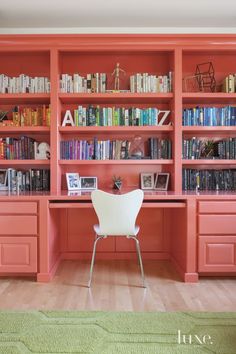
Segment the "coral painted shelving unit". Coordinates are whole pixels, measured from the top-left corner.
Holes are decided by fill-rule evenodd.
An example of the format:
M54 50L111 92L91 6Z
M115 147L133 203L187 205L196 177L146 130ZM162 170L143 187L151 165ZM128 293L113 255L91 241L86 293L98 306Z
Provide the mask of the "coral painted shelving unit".
M166 172L170 174L169 190L165 192L146 191L144 200L149 203L149 207L143 208L139 217L141 228L140 242L145 259L171 259L185 281L196 281L199 275L236 274L236 192L182 191L182 168L213 169L232 169L236 167L235 160L182 160L182 139L195 137L216 138L236 137L236 126L182 126L182 112L184 108L236 105L236 93L208 92L183 92L183 78L194 73L197 64L211 61L215 69L215 77L218 84L230 73L236 73L236 35L13 35L0 35L0 73L10 76L17 76L23 73L32 77L39 76L49 77L51 82L51 94L18 94L0 93L0 110L11 110L14 105L32 107L42 104L51 104L51 127L0 127L0 137L17 137L24 135L49 143L51 148L51 160L0 160L0 170L12 167L26 169L33 167L50 168L51 184L49 193L27 193L18 196L0 191L0 274L37 274L38 280L49 280L55 271L60 259L90 258L93 240L92 225L97 220L91 207L89 193L76 196L67 195L65 173L77 172L82 176L97 176L99 188L109 190L112 186L112 175L122 175L124 182L124 191L140 187L140 172ZM113 139L132 139L139 135L145 142L150 137L170 139L172 143L172 158L160 160L62 160L60 156L60 141L74 139L91 139L95 136L102 140ZM108 90L112 88L111 74L118 62L126 72L120 88L128 91L130 74L145 73L164 75L171 71L173 78L171 93L60 93L59 82L61 75L67 73L71 75L78 72L82 75L100 72L107 73ZM66 110L74 111L79 105L86 106L91 105L105 107L156 107L161 110L170 110L169 125L156 126L62 127L62 121ZM134 258L133 247L122 241L109 239L98 253L99 258ZM68 203L76 199L85 201L84 207L56 208L53 202L63 200ZM173 208L168 207L172 201Z

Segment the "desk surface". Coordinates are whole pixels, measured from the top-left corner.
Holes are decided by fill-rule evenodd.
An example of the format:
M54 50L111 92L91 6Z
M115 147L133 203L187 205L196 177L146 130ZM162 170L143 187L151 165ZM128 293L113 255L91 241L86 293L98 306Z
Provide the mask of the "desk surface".
M196 193L195 191L184 191L179 193L170 191L166 191L144 190L144 201L161 200L176 200L199 199L207 199L214 200L221 199L225 200L236 199L236 191L225 192L223 191L201 191ZM91 201L91 191L70 191L64 190L57 194L48 192L21 192L18 194L15 192L8 193L7 191L0 191L0 201L7 200L39 200L43 199L52 200L78 200ZM110 188L104 191L117 194L123 194L129 192L135 188L124 188L120 191L116 191Z

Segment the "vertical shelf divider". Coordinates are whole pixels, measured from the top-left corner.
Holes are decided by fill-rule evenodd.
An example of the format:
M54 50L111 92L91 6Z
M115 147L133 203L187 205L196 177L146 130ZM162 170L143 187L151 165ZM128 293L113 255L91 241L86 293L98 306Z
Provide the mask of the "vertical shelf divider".
M173 150L174 154L174 191L178 193L182 193L182 165L181 161L182 151L182 49L176 47L175 51L174 62L174 85L173 89L174 95L174 146Z
M50 189L51 193L56 194L60 192L61 186L61 175L59 169L60 168L58 162L59 158L59 143L58 145L59 138L59 134L58 127L60 122L59 105L58 97L59 89L59 54L57 49L53 48L50 52L50 72L51 90L50 94L51 114L50 138L51 156L51 168L50 179L51 177L50 185L51 183Z

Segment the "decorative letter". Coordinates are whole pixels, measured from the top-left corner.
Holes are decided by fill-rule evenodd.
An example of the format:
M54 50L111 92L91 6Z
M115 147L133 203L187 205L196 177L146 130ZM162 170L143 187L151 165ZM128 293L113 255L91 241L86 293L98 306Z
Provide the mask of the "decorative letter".
M75 126L75 124L72 116L70 110L66 110L66 111L63 121L62 125L63 127L67 125L65 124L70 124L71 126Z
M163 124L167 118L170 113L169 109L168 111L162 110L164 111L160 110L158 113L158 117L157 118L159 117L160 113L164 113L161 119L160 118L160 122L158 123L159 127L161 125L163 125Z

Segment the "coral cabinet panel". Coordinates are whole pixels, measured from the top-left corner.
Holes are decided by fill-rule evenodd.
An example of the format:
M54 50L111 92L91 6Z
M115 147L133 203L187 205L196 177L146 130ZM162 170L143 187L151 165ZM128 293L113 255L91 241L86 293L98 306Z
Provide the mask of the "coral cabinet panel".
M199 272L236 272L236 236L200 236L199 239L199 269L198 267Z
M2 216L1 214L0 219L0 234L5 235L37 235L37 216L33 216L26 215L22 216L14 215L6 215Z
M236 215L200 215L199 218L199 234L235 234L236 230Z
M37 203L35 202L0 202L0 214L36 214L37 212Z
M200 201L198 211L199 209L199 213L208 213L217 214L215 213L228 214L232 213L236 214L236 202L234 201Z
M32 273L37 272L37 237L0 237L0 273L5 273L9 272L12 273Z

